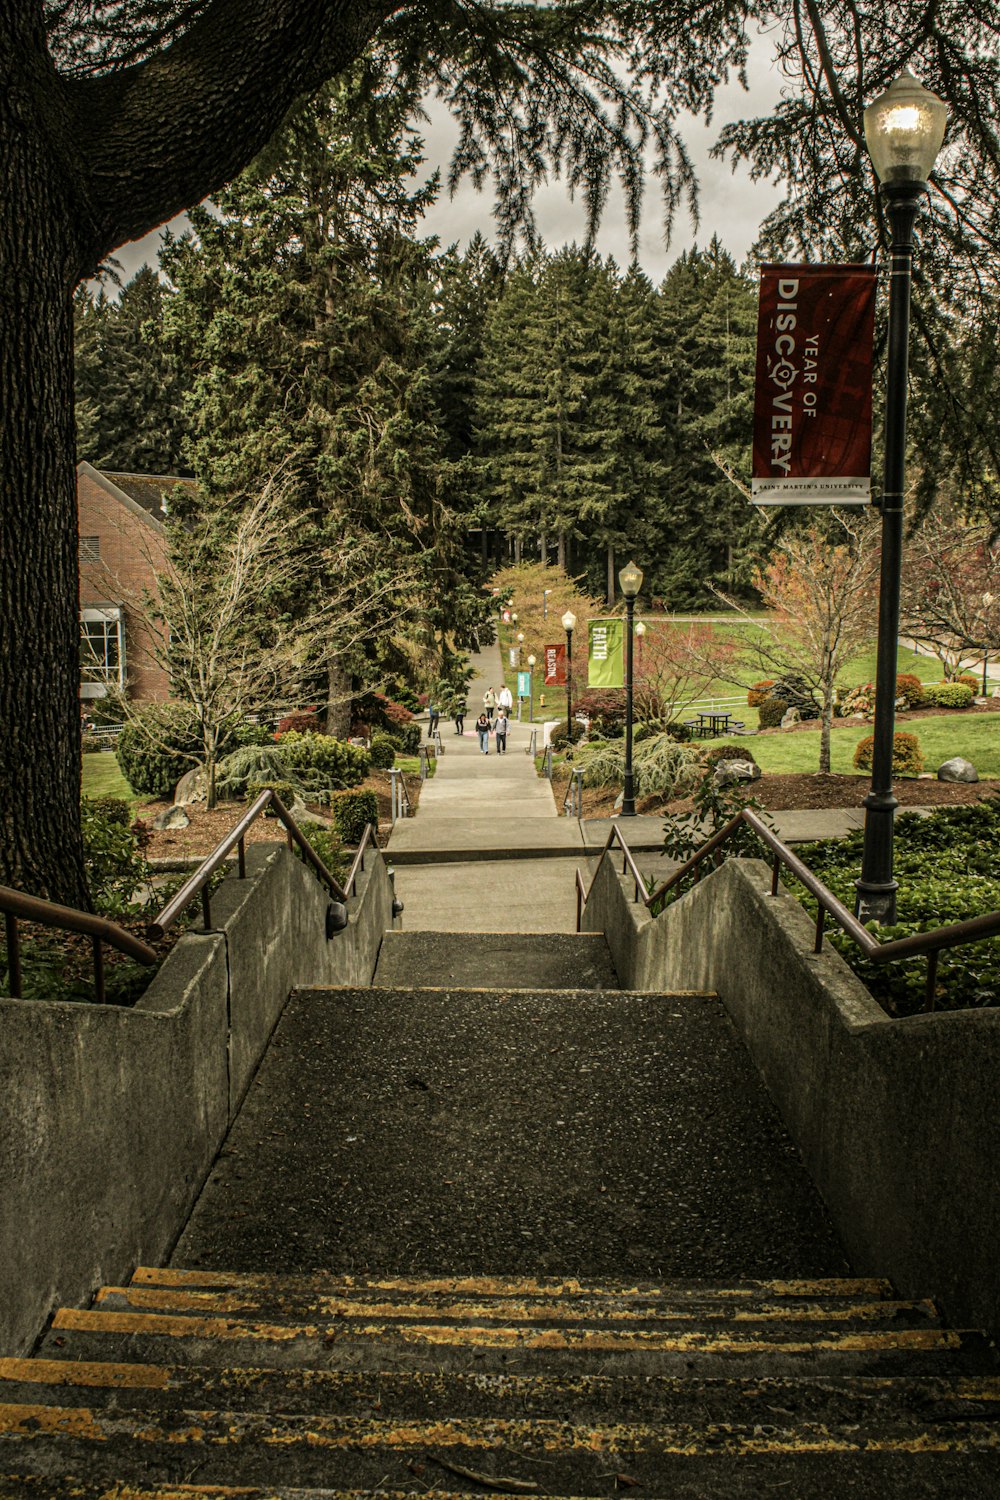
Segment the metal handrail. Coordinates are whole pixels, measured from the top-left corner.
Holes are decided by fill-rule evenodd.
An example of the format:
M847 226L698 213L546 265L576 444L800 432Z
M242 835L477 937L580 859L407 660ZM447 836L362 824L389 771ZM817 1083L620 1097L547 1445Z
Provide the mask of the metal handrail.
M397 817L401 820L404 816L412 813L412 808L406 786L405 775L401 768L390 767L391 823L394 827Z
M4 912L10 998L22 999L23 977L20 956L19 919L88 936L92 939L96 997L99 1004L105 1003L106 994L102 943L106 943L147 966L158 962L158 956L152 948L109 919L34 897L12 888L0 886L0 909Z
M367 848L374 840L376 836L376 830L372 824L368 823L365 827L362 837L358 845L353 862L345 883L345 890L348 896L356 896L356 882L358 874L364 871L364 856Z
M321 860L300 830L279 796L272 788L265 788L246 813L191 876L148 928L151 935L160 937L176 922L199 892L202 900L203 927L207 930L211 927L208 884L212 876L236 846L238 855L238 873L240 880L246 877L245 852L245 836L251 825L271 805L287 832L289 849L297 845L305 862L310 865L317 877L338 901L347 902L347 894Z
M582 818L582 783L583 771L575 767L570 770L570 777L563 803L563 807L568 816Z
M731 838L741 824L746 824L773 853L771 896L776 898L782 864L819 903L813 952L820 953L828 914L871 962L879 964L927 953L928 971L924 1004L933 1009L939 952L1000 934L1000 910L885 943L880 942L751 809L744 808L652 892L645 892L645 880L617 825L611 830L601 854L597 869L616 842L623 851L623 874L627 869L635 881L635 899L649 909L690 874L700 880L702 863ZM582 912L589 895L577 870L578 932L582 921Z

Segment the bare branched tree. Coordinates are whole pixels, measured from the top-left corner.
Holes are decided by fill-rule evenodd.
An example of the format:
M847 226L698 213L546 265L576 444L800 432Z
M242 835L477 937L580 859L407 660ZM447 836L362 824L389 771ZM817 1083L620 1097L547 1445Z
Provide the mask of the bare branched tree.
M901 598L901 616L904 630L939 659L946 679L956 679L964 665L988 661L1000 647L1000 560L989 525L968 523L952 508L932 511L909 540L904 557Z

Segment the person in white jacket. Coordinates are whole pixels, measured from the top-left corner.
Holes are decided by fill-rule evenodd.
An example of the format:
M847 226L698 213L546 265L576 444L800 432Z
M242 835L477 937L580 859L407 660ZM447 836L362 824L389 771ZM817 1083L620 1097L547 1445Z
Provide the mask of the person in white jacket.
M510 689L505 683L501 689L498 698L498 704L501 711L508 717L513 707L513 696Z

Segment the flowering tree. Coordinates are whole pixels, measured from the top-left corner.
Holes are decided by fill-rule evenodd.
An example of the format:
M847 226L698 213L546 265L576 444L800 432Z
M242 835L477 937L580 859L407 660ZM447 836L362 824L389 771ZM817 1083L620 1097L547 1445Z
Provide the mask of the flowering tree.
M946 680L954 680L971 661L987 662L1000 646L1000 558L987 525L965 523L951 507L932 511L908 543L904 557L901 598L901 617L904 630L940 659Z
M637 718L651 720L662 719L669 723L676 722L691 705L707 696L714 682L731 678L738 654L737 644L719 633L712 625L701 622L659 622L649 627L637 645L634 661L634 692Z

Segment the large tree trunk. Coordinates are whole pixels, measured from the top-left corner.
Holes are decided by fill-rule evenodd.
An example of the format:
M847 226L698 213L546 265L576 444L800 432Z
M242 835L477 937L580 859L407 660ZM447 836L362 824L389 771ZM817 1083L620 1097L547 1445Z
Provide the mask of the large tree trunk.
M350 734L351 710L351 695L352 677L338 657L328 663L327 676L328 681L326 717L326 733L345 740Z
M21 96L5 87L6 71L0 62L0 184L5 218L0 240L0 572L0 882L73 906L88 906L80 823L80 755L78 570L73 409L72 290L76 275L60 172L52 169L44 156L43 136Z
M539 537L540 555L540 561L544 564L548 564L548 547L546 534L542 532Z
M559 569L565 573L567 569L566 533L560 530L558 534L558 551L557 556Z
M612 543L608 541L607 548L607 604L609 608L613 608L615 601L615 551Z

